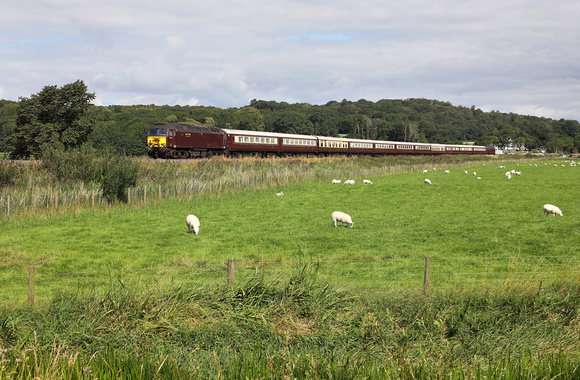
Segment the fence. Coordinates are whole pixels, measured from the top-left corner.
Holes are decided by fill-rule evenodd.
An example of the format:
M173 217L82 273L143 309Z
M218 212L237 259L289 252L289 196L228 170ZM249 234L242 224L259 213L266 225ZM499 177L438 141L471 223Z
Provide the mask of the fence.
M212 264L202 263L195 266L164 267L69 273L46 273L31 267L28 274L0 277L0 303L18 304L27 302L32 307L36 302L50 300L57 292L76 289L105 292L120 283L151 286L161 283L183 286L193 285L226 284L242 283L257 277L270 281L285 281L307 267L318 279L336 288L357 292L369 292L376 293L405 290L427 293L452 288L488 288L534 287L538 289L553 281L580 281L580 256L556 256L556 257L444 258L363 260L272 262L236 262L230 259L225 263Z

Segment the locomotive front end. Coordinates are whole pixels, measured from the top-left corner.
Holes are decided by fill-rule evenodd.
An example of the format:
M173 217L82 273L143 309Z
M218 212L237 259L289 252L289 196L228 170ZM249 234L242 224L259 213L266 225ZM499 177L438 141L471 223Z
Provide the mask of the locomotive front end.
M155 158L162 157L166 151L166 147L167 129L162 129L151 128L148 130L147 143L147 152L150 157Z

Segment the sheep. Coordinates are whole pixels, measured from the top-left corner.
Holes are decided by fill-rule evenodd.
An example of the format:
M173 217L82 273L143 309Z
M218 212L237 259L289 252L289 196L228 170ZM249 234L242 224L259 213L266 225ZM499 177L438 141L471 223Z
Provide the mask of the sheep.
M340 184L341 182L341 180L337 179L333 179L332 182L332 184Z
M450 174L450 171L449 170L445 170L444 173L445 174Z
M425 179L424 182L424 183L431 184L431 181L429 179Z
M275 195L279 196L283 196L284 195L283 191L280 192Z
M364 179L363 182L363 184L371 184L373 183L369 180Z
M194 215L188 215L186 219L186 223L188 227L188 231L189 233L193 232L198 235L200 228L200 222L198 218Z
M334 223L335 226L337 226L337 222L340 222L341 226L342 227L344 223L350 228L352 228L354 223L352 221L351 216L343 212L337 211L336 211L332 213L332 219Z
M521 176L521 171L517 171L516 170L515 175Z
M426 173L429 171L426 169L422 171L424 172L422 173Z
M478 177L475 179L479 180L482 178L480 177Z
M476 176L478 174L475 172L473 172L473 175Z
M466 171L463 172L466 174L468 174L468 172Z
M354 185L355 183L355 181L353 180L346 180L345 179L344 184L349 184Z
M558 215L563 216L563 212L556 206L549 204L545 204L543 207L543 212L546 217L549 214Z
M505 166L500 166L497 168L501 169L505 169Z
M511 178L511 174L508 174L507 177L508 180L512 179Z

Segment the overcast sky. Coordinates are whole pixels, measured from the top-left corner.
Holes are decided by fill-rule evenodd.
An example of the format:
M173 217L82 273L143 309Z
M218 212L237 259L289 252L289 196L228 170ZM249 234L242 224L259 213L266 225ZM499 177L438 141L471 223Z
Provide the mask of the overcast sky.
M461 0L293 0L99 0L41 0L17 1L1 0L0 29L0 99L16 100L38 93L47 85L61 86L81 79L96 96L96 104L201 105L223 107L243 107L254 99L325 104L329 101L425 98L450 102L454 105L548 117L580 120L580 2L572 0L491 0L483 1Z

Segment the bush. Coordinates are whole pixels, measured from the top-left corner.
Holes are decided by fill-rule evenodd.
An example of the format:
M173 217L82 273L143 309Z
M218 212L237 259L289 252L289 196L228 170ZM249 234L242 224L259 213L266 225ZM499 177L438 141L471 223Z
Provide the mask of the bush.
M20 170L18 166L14 164L0 161L0 188L9 185L14 184L16 179L20 175Z
M42 161L43 166L60 180L69 182L80 181L87 183L96 183L102 190L103 196L112 202L116 200L127 202L127 188L136 184L140 164L125 156L119 156L109 152L100 152L93 148L87 147L66 151L52 147L43 150Z

